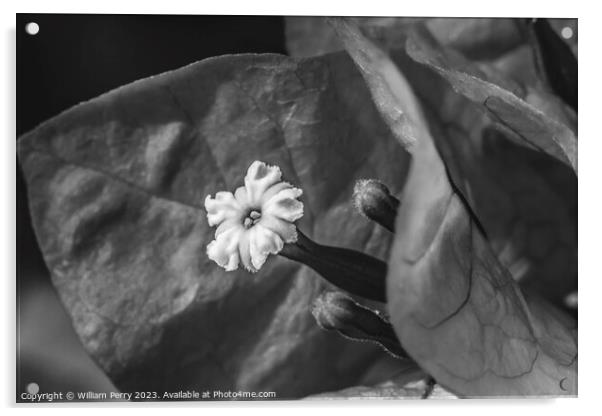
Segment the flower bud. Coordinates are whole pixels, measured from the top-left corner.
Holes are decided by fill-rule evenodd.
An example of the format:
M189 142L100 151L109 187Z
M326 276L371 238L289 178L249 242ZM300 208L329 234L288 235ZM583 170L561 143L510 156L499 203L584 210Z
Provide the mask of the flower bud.
M394 233L395 221L400 202L398 199L391 195L390 191L384 184L377 180L373 179L361 179L356 182L353 195L353 201L356 208L361 214L374 221L388 230Z
M391 325L377 312L359 304L349 297L340 292L331 291L321 294L314 302L311 311L319 326L327 330L333 330L350 339L360 341L369 341L377 343L389 353L398 358L409 358L401 346Z

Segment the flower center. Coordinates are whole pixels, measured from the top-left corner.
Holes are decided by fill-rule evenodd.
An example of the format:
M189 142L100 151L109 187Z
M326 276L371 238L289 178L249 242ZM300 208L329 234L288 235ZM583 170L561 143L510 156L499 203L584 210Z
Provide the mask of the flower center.
M261 218L261 214L260 212L255 210L251 210L243 222L245 229L249 229L250 228L258 222Z

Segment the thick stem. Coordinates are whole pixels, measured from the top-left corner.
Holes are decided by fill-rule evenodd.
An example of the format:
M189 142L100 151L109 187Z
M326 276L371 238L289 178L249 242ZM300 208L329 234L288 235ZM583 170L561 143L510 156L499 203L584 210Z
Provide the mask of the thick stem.
M285 257L307 265L317 272L329 282L337 287L350 293L367 299L386 302L386 285L385 281L387 270L387 264L381 260L357 251L348 249L326 246L315 243L298 230L298 239L296 243L286 244L279 254Z
M421 398L424 399L428 399L432 394L436 385L436 381L432 376L428 376L426 383L426 387L424 392Z

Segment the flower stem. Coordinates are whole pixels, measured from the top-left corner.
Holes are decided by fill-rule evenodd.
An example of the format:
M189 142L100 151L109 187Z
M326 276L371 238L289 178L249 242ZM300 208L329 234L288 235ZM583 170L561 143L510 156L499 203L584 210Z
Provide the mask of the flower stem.
M350 293L367 299L386 302L386 282L387 264L376 258L354 250L322 245L315 243L298 230L298 239L296 243L285 244L284 248L279 254L285 257L307 265L317 272L329 282L337 287Z
M428 399L432 394L436 385L436 381L432 376L428 376L427 380L426 381L426 387L421 399Z

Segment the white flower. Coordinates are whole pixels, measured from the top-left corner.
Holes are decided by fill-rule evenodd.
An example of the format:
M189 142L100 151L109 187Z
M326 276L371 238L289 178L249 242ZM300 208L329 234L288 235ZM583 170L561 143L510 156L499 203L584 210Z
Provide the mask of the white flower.
M215 198L206 197L205 204L209 226L216 226L215 239L207 247L207 256L227 271L237 270L240 262L248 271L255 272L261 268L269 254L276 254L281 251L285 243L297 242L297 231L293 222L303 217L303 203L296 199L302 195L302 190L294 187L290 184L281 181L281 172L278 166L269 166L262 162L256 160L250 166L244 179L244 186L239 187L234 193L221 191L216 193Z

